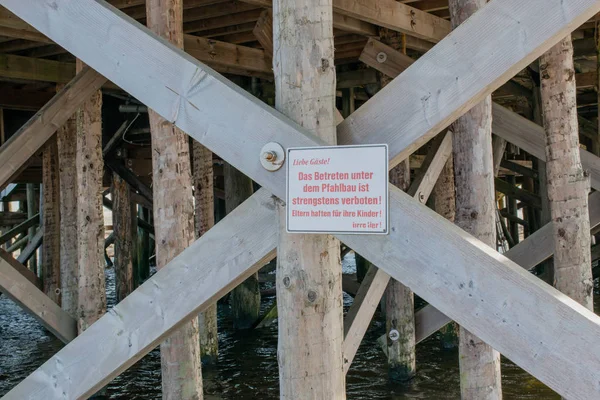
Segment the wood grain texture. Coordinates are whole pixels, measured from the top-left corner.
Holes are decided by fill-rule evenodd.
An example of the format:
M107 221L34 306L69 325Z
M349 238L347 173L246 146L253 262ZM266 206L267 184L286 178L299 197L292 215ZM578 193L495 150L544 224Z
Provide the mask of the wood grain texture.
M420 213L424 212L423 218L406 221L401 226L415 226L415 229L426 230L426 234L431 234L431 225L422 221L431 222L435 227L433 232L441 241L434 244L443 248L444 252L451 249L456 249L460 255L456 259L460 266L460 272L465 271L471 272L471 265L485 265L488 261L493 266L485 268L485 273L492 274L480 279L485 286L487 281L502 282L502 288L487 287L481 292L504 295L509 289L520 299L524 296L530 301L535 301L538 297L548 306L537 310L526 322L527 326L523 327L497 321L493 325L481 318L474 318L470 316L473 309L473 304L467 304L469 312L465 312L460 323L477 330L477 334L496 346L504 353L558 391L575 398L584 398L597 395L594 390L594 383L598 379L587 380L593 368L585 369L585 373L579 373L582 364L580 360L588 360L595 357L594 342L593 337L599 333L595 331L598 323L597 318L579 306L563 298L555 291L536 281L531 282L528 277L522 277L516 270L516 266L497 255L487 253L485 248L480 246L476 240L463 234L447 224L439 221L439 217L432 216L420 207L416 207L410 200L394 202L392 213L412 219L411 213L413 208ZM373 254L374 250L380 251L382 247L376 246L371 250L367 249L366 244L356 243L355 248L362 253L362 249L371 251L369 257L380 264L385 264L384 255L397 261L393 263L396 269L401 263L399 257L404 261L410 261L415 260L420 262L419 267L423 266L425 271L431 271L431 274L425 274L424 281L418 280L415 289L427 291L426 295L434 304L439 305L444 312L455 310L453 316L460 314L465 309L461 304L469 301L466 293L462 296L449 289L438 296L433 293L430 283L431 279L434 275L433 271L438 271L440 261L447 258L438 258L440 254L436 248L424 248L425 259L420 252L411 257L399 256L404 253L401 249ZM315 145L323 142L309 135L298 135L304 130L289 122L281 124L278 118L269 118L278 114L252 106L252 102L244 101L239 116L245 122L244 126L251 127L255 117L262 123L255 125L259 128L254 136L256 145L248 141L244 143L244 147L249 150L248 154L258 154L262 143L276 137L281 139L281 143L286 147L292 145L300 146L305 145ZM577 339L571 332L556 332L557 328L550 333L553 338L560 337L565 339L566 347L558 348L554 341L541 341L548 350L542 355L551 358L552 371L545 368L547 364L536 361L529 345L522 342L524 336L519 332L523 329L531 331L543 321L551 320L555 318L563 319L570 330L576 326L582 328ZM117 78L126 86L128 91L136 91L136 97L141 98L148 103L163 103L162 111L167 115L173 116L173 109L167 106L171 101L179 99L179 95L169 94L168 90L164 89L164 84L159 84L157 79L144 80L144 74L137 68L127 74L128 68L123 68L118 74L112 73ZM144 52L144 59L151 56L153 63L155 55L160 60L168 54L176 56L171 59L167 57L169 64L165 68L167 80L178 78L172 82L178 82L183 78L183 82L191 82L187 78L191 78L197 70L197 64L190 63L194 66L186 68L178 53L167 46L159 46L152 53ZM230 140L223 133L225 128L235 126L239 128L238 124L228 125L229 120L219 121L219 130L210 132L209 125L198 117L193 124L188 120L189 133L198 135L205 144L211 143L214 148L217 141L220 146L224 146L222 154L228 155L236 146L225 147L236 140ZM20 3L15 0L3 0L2 4L9 5L11 9L26 17L31 21L36 17L45 16L36 21L36 27L44 28L45 19L50 14L54 20L67 16L75 9L67 1L60 1L59 13L45 13L43 7L20 7ZM247 167L239 166L248 175L280 196L284 194L284 182L279 174L267 174L258 167L257 162L252 158L253 162L247 162ZM91 35L86 42L85 46L80 46L76 40L69 44L65 38L65 44L73 52L85 54L89 59L94 58L94 67L105 68L108 73L114 60L102 56L98 49L103 49L101 45L94 45L95 36ZM100 3L85 1L85 15L93 15L107 19L118 18L110 22L124 29L122 34L131 39L129 35L134 36L141 28L123 25L118 22L120 17L111 12L106 12L105 7ZM217 96L210 96L210 104L218 110L220 105L227 106L222 108L232 112L232 106L228 103L219 103L231 93L221 86ZM135 50L142 43L151 46L156 40L146 38L142 35L124 62L128 60L135 66L135 57L139 56L141 52ZM411 286L410 279L420 279L410 274L412 267L408 269L393 273ZM489 310L491 319L494 310L502 310L501 302L489 302L482 311ZM83 18L69 18L72 28L83 23ZM210 83L217 83L217 79L211 79L206 75L202 75L206 78L202 83L206 87L210 87ZM448 248L442 246L446 241L447 235L456 241ZM590 2L586 2L584 9L578 8L577 14L589 11ZM228 161L239 165L243 164L243 159L236 160L227 155ZM84 24L83 32L94 29L93 24ZM186 107L189 97L183 103L182 110L191 111L194 107ZM571 14L567 13L566 23L578 19ZM245 94L237 93L226 100L237 99ZM585 342L586 353L581 355L581 341ZM382 246L393 238L380 238ZM458 284L465 275L459 275L453 282ZM578 365L572 365L570 361L571 357L578 360ZM184 124L185 119L175 118L178 124ZM52 36L55 40L61 35L59 30ZM549 40L551 35L543 35L543 41ZM547 10L549 7L539 7L535 10ZM220 142L214 139L218 131ZM509 0L495 4L507 4ZM165 95L165 97L157 95L154 91ZM460 107L460 103L454 103L454 107ZM60 23L50 25L54 27L60 26ZM405 207L408 212L404 212L400 206ZM138 87L135 82L144 82ZM580 2L576 3L578 7L584 4ZM424 243L431 240L423 238ZM516 288L526 288L529 290L520 290ZM565 358L558 361L553 358ZM406 254L412 254L410 249ZM499 279L489 279L493 276ZM483 13L489 6L478 14ZM397 239L400 244L404 241ZM454 243L461 243L456 247ZM409 244L402 244L403 248ZM582 383L585 379L589 383ZM96 51L87 51L92 48ZM587 332L584 337L580 335ZM237 106L233 111L238 111ZM121 43L117 39L116 44ZM178 115L184 115L183 111ZM421 131L417 134L425 134ZM572 384L579 381L577 385ZM121 42L126 43L127 39ZM202 116L201 111L198 116ZM470 253L470 257L465 256ZM474 251L465 251L469 249Z
M545 132L543 127L497 104L493 104L493 114L492 129L495 134L533 155L541 160L546 160L545 147ZM587 151L580 149L581 162L584 168L589 171L590 177L591 187L600 191L600 158Z
M106 312L106 297L104 271L104 221L102 205L102 200L103 187L102 180L104 169L102 154L102 122L101 118L102 100L102 93L97 89L82 105L77 115L76 157L77 189L77 237L78 241L77 252L78 274L78 302L77 317L79 334L85 330ZM77 60L78 72L85 67L81 60Z
M60 195L60 244L61 294L62 308L73 318L77 318L78 284L77 227L77 181L76 172L77 120L76 114L66 120L56 133L58 156ZM57 84L57 91L63 90Z
M149 113L149 117L152 141L152 160L153 204L156 250L156 269L161 269L191 244L194 238L193 202L189 139L177 126L162 118L159 113L152 109ZM184 324L161 344L161 372L163 400L201 400L203 396L198 319L193 319ZM183 27L183 0L150 0L146 2L147 25L151 30L178 48L182 48L184 44Z
M278 355L280 398L285 400L302 399L321 399L344 400L346 396L342 357L343 329L342 275L339 241L330 235L292 234L286 232L286 206L279 199L276 203L279 222L279 236L277 256ZM275 105L278 110L328 144L336 145L335 93L336 77L334 62L333 18L330 0L276 0L273 5L273 67L275 78Z
M518 0L503 0L489 3L469 19L467 23L458 28L418 60L338 127L338 144L346 144L354 142L388 143L391 155L395 155L391 161L392 165L403 160L432 137L533 61L569 32L600 10L600 4L592 0L571 2L567 5L559 0L538 0L525 3ZM479 47L481 43L494 50L474 57L473 48ZM399 125L403 127L401 134L396 133ZM399 99L397 93L403 93Z
M540 57L541 101L544 126L546 131L546 165L547 187L553 229L554 247L554 287L589 309L593 311L593 283L590 246L590 223L588 213L588 193L590 189L588 173L583 169L580 156L575 74L571 36L569 35Z
M0 249L0 258L4 259L7 262L27 279L32 283L39 289L43 288L41 280L37 276L34 272L27 268L26 266L19 262L3 249Z
M130 187L120 176L113 172L112 177L111 190L113 218L113 231L115 236L114 257L115 283L115 289L117 302L121 301L134 290L133 267L133 256L134 252L133 243L133 232L136 220L132 214L132 210L130 194Z
M26 311L30 314L62 341L67 343L73 339L77 334L77 328L76 321L73 319L39 289L8 262L2 257L0 257L0 289L5 295L18 304Z
M67 120L88 97L102 86L106 79L91 69L87 68L79 74L60 92L7 141L0 149L0 187L4 187L15 176L21 171L34 153L38 151L41 147Z
M213 155L211 151L196 141L192 141L192 155L193 159L192 168L192 172L194 188L195 208L194 218L195 224L195 236L197 240L215 225L214 206L214 184ZM218 356L218 336L217 313L217 303L215 302L209 306L198 316L199 338L200 342L201 358L203 365L213 365L217 362Z
M44 239L42 244L41 263L43 286L44 293L60 307L61 302L60 235L60 195L58 163L58 151L56 138L52 137L44 148L42 156L42 183L43 187L42 194L43 198L40 213L42 216L41 230L42 228Z
M277 221L272 197L266 190L261 189L218 224L171 261L169 266L161 269L127 298L113 308L96 323L70 344L57 353L31 376L6 395L4 399L79 399L88 397L157 346L179 326L182 321L189 321L262 266L268 260L273 258L277 240ZM198 254L210 262L198 265ZM65 367L59 373L56 369L57 363ZM11 282L2 278L1 282ZM68 360L78 360L75 364ZM256 235L257 230L264 234Z
M389 274L371 265L355 297L352 305L347 312L344 322L344 341L343 345L344 363L344 372L347 373L365 333L379 304L390 279ZM447 132L434 140L431 148L421 168L407 192L421 203L425 204L452 151L452 134Z

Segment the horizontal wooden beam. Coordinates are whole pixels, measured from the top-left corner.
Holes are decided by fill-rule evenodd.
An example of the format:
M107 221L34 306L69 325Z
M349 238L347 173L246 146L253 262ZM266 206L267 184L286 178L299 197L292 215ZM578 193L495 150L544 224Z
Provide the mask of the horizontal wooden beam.
M527 205L535 207L541 209L541 200L540 196L520 188L511 184L510 183L499 178L495 178L495 187L496 191L502 193L511 198L518 200L527 204Z
M75 64L42 59L38 59L20 56L4 54L0 54L0 77L5 78L26 80L52 82L63 83L69 82L75 74Z
M3 94L0 97L0 108L17 110L36 111L42 107L56 94L55 92L35 91L21 89L17 89L11 86L5 85L0 85L0 92Z
M600 363L600 350L595 340L600 333L600 318L523 270L393 187L390 192L391 233L388 237L340 236L343 241L410 287L441 310L567 398L595 398L598 394L597 383L600 379L593 366ZM285 147L318 145L324 143L174 48L100 1L82 0L75 5L68 0L55 0L50 11L45 3L32 8L33 0L0 0L5 5L97 70L108 75L116 83L278 196L285 194L285 172L267 173L254 157L265 142L277 141ZM345 141L356 144L375 139L389 143L392 158L399 158L419 141L432 136L511 76L551 46L580 21L600 9L596 0L579 0L566 7L557 1L555 7L547 7L547 0L497 0L490 3L401 75L370 101L370 113L363 113L340 124L340 133L365 138ZM130 295L129 311L135 309L135 322L122 316L132 313L119 305L75 341L39 370L39 377L54 373L53 386L43 390L45 379L28 378L14 390L17 399L36 393L61 396L78 397L98 389L124 365L136 361L182 321L194 317L202 304L197 296L207 296L246 272L249 267L226 268L211 280L206 274L212 266L194 267L176 262L160 271L185 270L186 278L165 282L165 273L138 295ZM239 256L240 249L249 257L261 257L261 239L254 228L239 237L227 258L237 251L236 258L225 266L249 260ZM76 370L53 371L55 360L74 357L81 361L77 369L88 370L82 363L89 363L96 373L78 375L82 379L73 379ZM473 63L465 62L482 41L498 50ZM151 297L161 304L168 298L179 307L172 312L141 307ZM201 282L221 283L204 294L188 293L181 285L198 288ZM212 251L223 238L212 237L211 248L200 253L220 265L221 258ZM419 76L444 61L444 78ZM114 335L119 329L134 335L135 349ZM526 317L512 310L524 310L535 301L545 305ZM140 322L148 329L148 314L161 328L139 330ZM69 40L75 32L86 33L86 42ZM105 29L111 25L111 46L106 46ZM536 333L535 344L523 341L531 331ZM231 238L235 223L227 223L227 237ZM511 312L505 310L507 292L510 296ZM83 356L101 348L103 355ZM396 127L404 126L400 139ZM521 46L507 46L520 40ZM454 78L447 79L449 67ZM360 131L369 121L369 130ZM110 359L104 356L110 347ZM498 25L489 22L500 18ZM413 86L415 79L423 85Z
M38 224L40 220L39 218L39 214L36 215L11 229L0 235L0 243L4 243L11 239L18 234L23 232L29 228Z
M64 123L80 106L88 97L105 83L106 79L90 68L86 68L78 74L35 115L5 143L0 148L0 189L23 170L29 160Z
M49 299L38 287L25 277L6 260L4 255L0 254L0 289L5 295L18 304L26 311L30 314L62 341L66 343L74 339L77 334L77 326L76 321L72 318L56 304Z
M27 218L27 214L22 212L16 212L4 211L0 213L0 227L5 227L17 225L23 223Z

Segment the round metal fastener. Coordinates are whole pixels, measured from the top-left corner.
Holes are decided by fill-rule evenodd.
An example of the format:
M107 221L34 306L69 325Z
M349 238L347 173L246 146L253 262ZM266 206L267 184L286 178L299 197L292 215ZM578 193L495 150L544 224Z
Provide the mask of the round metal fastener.
M379 52L376 57L377 62L382 63L386 62L387 60L387 54L384 52Z
M388 335L391 341L397 341L399 338L399 334L398 330L395 329L391 329Z
M259 158L262 166L267 170L273 172L279 170L283 166L285 159L285 152L282 146L275 142L270 142L265 144L261 150Z

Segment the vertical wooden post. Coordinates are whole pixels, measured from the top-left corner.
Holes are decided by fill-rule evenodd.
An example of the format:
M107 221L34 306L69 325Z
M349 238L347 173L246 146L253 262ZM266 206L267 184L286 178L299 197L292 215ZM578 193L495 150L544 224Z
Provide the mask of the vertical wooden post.
M453 165L453 157L450 155L440 174L432 192L433 198L433 207L436 212L448 220L454 223L455 217L455 189ZM458 337L459 332L458 325L454 322L452 322L440 329L440 340L443 348L450 349L458 347L459 342Z
M36 193L35 188L37 184L29 183L26 186L27 211L28 218L32 218L37 212L37 204ZM29 261L29 269L33 271L37 271L37 254L34 253ZM28 241L31 242L35 236L36 230L34 225L28 229ZM43 169L45 166L43 164ZM58 179L57 177L54 179Z
M137 254L136 283L135 281L136 287L140 285L150 276L150 264L149 260L152 247L149 234L146 230L138 227L137 230L137 243L136 248ZM137 208L137 217L147 222L150 222L150 214L147 208L140 205Z
M345 381L343 371L342 342L343 338L341 268L339 241L328 235L287 234L285 228L285 205L277 200L280 227L278 247L277 286L279 324L278 355L280 382L280 398L285 399L345 399ZM330 144L336 144L335 101L335 73L331 1L299 0L276 0L273 5L274 51L273 61L276 89L276 108L320 137Z
M491 96L487 96L480 104L476 105L467 113L453 124L453 150L456 192L456 207L455 224L495 249L496 242L495 215L495 196L492 152L491 117ZM502 398L500 366L500 354L461 326L459 344L459 362L461 374L461 397L465 400L489 400ZM487 0L450 0L449 4L452 26L455 28L480 8L486 4Z
M214 210L214 183L213 156L211 151L196 141L192 141L193 161L193 170L195 205L195 227L196 239L201 236L214 226L215 221ZM203 365L213 365L217 363L218 355L217 304L216 301L198 316L201 357Z
M77 248L78 280L78 329L80 333L86 329L106 312L106 299L104 269L104 222L102 204L102 198L103 188L102 184L103 170L102 145L102 123L101 119L102 93L98 91L85 102L77 116L76 161L77 180L76 184L77 192L77 236L78 244ZM81 71L84 65L81 61L77 59L77 70Z
M519 243L520 239L519 234L519 224L516 222L508 219L509 229L515 245ZM517 202L515 198L506 196L507 198L507 210L509 214L513 216L518 217L517 213L518 211L517 206ZM512 186L516 186L516 181L514 176L508 176L507 180Z
M57 143L59 174L59 193L60 199L59 203L60 211L60 264L61 286L61 307L72 317L77 319L78 296L78 268L77 209L78 185L76 161L77 135L77 117L81 110L74 115L56 132ZM57 85L57 92L61 91L63 85Z
M153 182L153 208L155 224L156 260L157 268L161 268L190 245L194 238L192 185L188 138L183 132L150 109L149 114L152 142ZM203 394L198 329L198 321L196 318L182 326L161 344L162 382L164 400L198 400L203 398ZM183 48L183 13L182 0L147 0L146 5L147 24L150 29L180 48Z
M541 89L544 126L546 131L546 166L548 195L553 226L555 250L554 257L554 287L589 309L593 311L593 301L592 296L593 284L590 247L590 227L588 207L589 177L582 167L579 149L579 138L576 101L576 89L572 42L569 35L543 55L540 59Z
M260 303L261 299L258 278L258 273L255 273L241 284L231 291L231 301L233 324L236 329L250 329L258 320L260 312ZM253 184L252 180L229 164L225 162L224 167L225 197L225 205L227 215L231 212L244 201L252 195L253 191Z
M43 289L45 294L57 304L61 305L60 257L60 195L58 161L58 153L56 137L52 137L45 146L42 157L42 174L43 196L42 205L43 209L40 229L43 229L42 258L41 262L43 275Z
M130 187L119 175L113 172L112 179L111 189L113 209L113 227L115 238L115 243L114 262L116 294L117 302L121 301L134 290L133 273L133 230L136 226L131 204Z
M592 147L590 151L597 156L600 156L600 21L596 21L595 25L596 53L597 58L596 71L597 75L596 88L598 99L598 131L596 137L592 141Z
M416 356L415 351L416 345L414 315L414 295L410 289L395 279L391 279L385 293L386 334L388 350L388 377L393 382L403 382L412 379L416 372ZM410 186L410 170L409 159L406 159L391 170L389 174L390 182L405 192ZM381 37L381 41L395 49L406 53L404 45L405 41L403 35L382 27L379 32ZM385 87L393 79L384 74L380 74L381 88Z
M5 133L4 114L4 109L2 108L0 108L0 145L4 144L5 140L6 142Z

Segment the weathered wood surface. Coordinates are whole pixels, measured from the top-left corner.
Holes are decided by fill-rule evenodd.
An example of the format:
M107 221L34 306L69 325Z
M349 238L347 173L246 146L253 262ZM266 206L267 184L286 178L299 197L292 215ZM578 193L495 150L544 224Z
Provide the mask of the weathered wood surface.
M133 239L133 232L135 227L137 227L137 218L133 213L130 195L130 187L120 176L113 172L112 177L111 192L113 209L113 230L115 237L114 263L115 277L115 289L117 302L121 301L134 290L134 279L133 258L134 254Z
M403 249L411 244L399 239L393 244L403 243L403 247L397 248L385 247L394 239L395 233L389 238L369 239L369 242L380 240L368 249L365 244L357 243L354 247L368 256L373 262L385 265L387 261L380 257L388 257L395 260L393 264L396 270L403 261L410 265L414 260L421 269L418 277L411 276L414 266L406 270L396 271L392 274L420 291L422 286L431 302L444 307L442 311L451 311L450 316L460 316L459 322L475 331L478 335L495 346L509 357L555 389L565 395L574 398L596 397L594 382L598 380L590 377L590 372L594 369L584 367L588 362L597 363L593 337L598 335L597 318L573 302L563 298L555 291L525 275L521 274L516 266L496 254L491 254L474 239L447 224L442 222L428 211L408 200L406 196L392 191L392 215L409 219L399 221L403 227L409 226L431 235L432 230L437 239L435 248L425 248L418 254L412 253L415 249ZM205 78L201 81L201 86L206 89L212 86L220 86L218 94L205 100L207 107L188 107L191 97L187 95L175 119L178 124L188 127L190 133L195 134L206 144L216 147L217 143L228 161L237 163L244 172L279 195L283 195L284 189L282 174L266 174L252 156L252 162L243 158L235 161L231 155L235 140L228 141L223 132L227 127L234 128L232 135L243 134L248 137L256 137L256 147L273 138L280 138L285 147L292 145L314 145L322 142L313 137L299 134L304 131L288 121L283 123L275 117L276 113L252 102L243 101L239 110L240 120L244 120L244 126L251 132L242 132L238 123L231 124L230 120L220 122L219 127L212 132L200 117L192 123L192 119L183 116L185 112L193 112L202 117L202 110L222 107L230 112L239 111L228 101L234 99L240 101L240 93L234 89L226 90L197 69L196 65L186 67L186 62L191 62L171 48L160 46L150 53L146 47L156 42L143 36L135 42L138 49L141 40L144 49L143 59L147 60L153 56L160 60L169 59L169 64L165 68L168 80L189 82L196 72ZM547 305L518 326L500 321L490 321L495 310L502 310L502 305L494 302L484 303L483 313L485 317L474 318L470 316L474 304L466 304L469 311L464 311L465 302L469 302L468 296L452 295L452 287L445 290L431 285L440 263L438 250L446 252L453 249L459 253L457 258L460 268L453 266L450 270L462 273L470 273L473 265L492 265L477 270L487 274L476 287L482 286L488 294L487 299L501 293L503 297L507 291L515 292L515 298L519 305L516 309L524 308L526 303L539 299ZM125 67L115 76L121 80L128 91L135 91L137 97L156 105L164 104L161 108L166 115L175 116L168 104L179 104L179 96L164 89L164 81L159 84L157 78L144 80L144 74L137 68L129 73ZM588 14L600 8L600 4L583 0L566 13L561 14L561 24L547 15L536 20L543 26L545 34L528 36L538 38L532 41L541 47L530 48L533 52L543 51L543 47L549 45L553 33L569 30L570 23L576 24L582 16L578 13ZM71 21L70 31L79 24L85 24L79 28L83 32L94 29L94 24L85 23L83 18L69 18L69 10L74 11L66 0L61 1L58 10L46 14L44 7L35 8L26 6L27 2L20 3L15 0L3 0L2 4L8 4L12 10L28 18L30 22L37 15L36 27L43 28L48 14L59 21L51 26L60 26L60 17L66 17ZM536 331L536 326L555 318L562 319L568 328L556 333L557 328L542 332L541 340L545 347L544 358L548 357L548 363L535 360L529 344L523 344L523 331ZM120 17L113 14L100 3L86 1L87 16L95 15L107 19L124 30L114 30L125 35L122 41L117 40L115 44L127 43L140 29L124 26L119 21ZM70 43L62 36L71 51L85 55L101 70L115 61L109 58L101 56L102 45L95 44L93 35L83 48L76 43ZM489 29L489 20L479 20L474 17L480 23L467 24L473 29L480 25L494 35L491 39L501 36L497 29ZM476 15L486 19L488 10L496 11L493 4L512 5L512 0L492 3ZM135 65L135 58L143 55L134 48L128 55L127 60ZM432 130L426 125L416 130L416 137L427 134ZM454 110L450 114L456 113L469 99L462 101L452 102ZM452 275L452 281L457 284L463 279L464 275ZM193 104L197 106L201 97L196 90ZM515 281L528 290L515 290ZM538 11L551 11L552 7L536 7ZM556 343L556 337L564 338L564 342L559 347ZM576 326L580 329L576 340L572 330ZM467 71L462 71L467 75L478 69L473 66ZM254 143L247 141L243 145L251 150ZM401 146L391 156L405 151ZM581 342L585 342L586 351L582 352ZM60 38L60 29L52 39ZM571 359L578 359L577 365L572 365ZM447 249L447 239L454 243ZM141 81L145 83L139 87L134 83ZM252 135L254 123L258 132ZM217 133L222 141L214 140ZM526 9L530 2L518 9ZM527 59L527 51L520 55ZM487 95L492 88L482 91ZM552 364L552 370L543 367ZM419 242L432 242L423 238ZM493 281L498 287L488 285ZM356 237L343 240L359 240ZM529 14L540 16L539 12ZM510 64L503 64L510 70ZM506 31L504 24L500 30ZM160 97L155 92L166 95ZM465 32L459 28L456 32ZM441 49L447 48L441 43ZM209 86L209 82L217 84ZM577 386L572 383L581 382ZM214 113L209 116L214 119ZM390 265L387 272L392 270ZM106 71L110 73L110 66ZM255 154L251 151L247 154Z
M554 252L553 225L548 223L504 254L504 256L513 261L526 270L530 270L542 262L551 257ZM422 341L436 332L452 320L431 305L427 305L418 311L415 318L416 322L416 332L417 342ZM590 226L592 230L600 225L600 192L595 192L589 196L589 210Z
M499 105L493 104L493 117L492 128L494 133L511 143L516 145L541 160L546 160L545 147L545 135L544 128L537 124ZM590 174L590 180L592 188L600 191L600 159L587 151L580 149L580 154L582 165Z
M344 363L344 372L347 373L365 333L380 302L382 296L390 280L390 276L381 269L371 266L356 295L353 303L346 315L344 322L344 341L343 345ZM435 139L419 173L409 188L407 193L423 204L425 204L452 151L452 134L449 132ZM415 317L415 326L419 323Z
M116 306L68 346L60 351L47 362L32 376L21 383L4 397L7 399L72 399L88 397L134 363L164 340L181 322L194 318L207 306L213 303L273 258L277 240L277 222L272 196L263 188L171 261L170 265L160 270L123 301ZM198 265L198 254L210 262ZM56 362L64 363L64 368L60 373L56 369ZM76 363L68 362L75 359L80 360ZM196 288L190 292L189 286ZM264 234L256 235L257 230ZM93 374L86 373L93 370Z
M214 183L213 156L212 152L198 142L193 140L192 147L192 173L194 186L195 210L194 216L195 228L195 238L197 239L203 235L214 226L215 222L214 207ZM217 362L218 356L218 336L217 313L217 304L215 301L203 311L198 317L199 336L200 342L201 358L203 365L213 365Z
M43 229L39 228L34 237L29 242L25 248L21 252L17 258L17 261L24 264L31 258L36 251L41 245L43 241Z
M66 343L74 339L77 334L77 328L76 321L72 318L30 281L1 256L0 259L0 290L7 296L18 304L35 318L62 341ZM17 397L22 399L26 397Z
M600 5L595 1L571 3L567 6L559 0L537 0L524 3L518 0L503 0L489 3L469 19L468 23L456 30L407 69L338 127L338 144L346 144L359 142L378 143L388 143L391 154L395 154L392 164L402 161L433 136L537 58L554 43L598 11ZM483 44L495 50L480 57L474 57L473 49ZM399 125L403 127L401 136L396 133ZM397 93L403 94L399 99Z
M102 120L101 116L102 102L102 95L99 89L87 97L77 114L76 151L75 156L77 199L76 207L77 229L77 258L78 272L77 276L78 288L77 313L78 333L84 331L106 312L106 299L104 269L105 265L104 256L104 221L102 203L104 165L102 155ZM78 73L85 67L81 61L77 60Z
M100 88L106 79L88 67L66 85L64 89L60 92L6 142L0 149L0 188L5 186L15 176L22 170L28 161L54 133L63 124L92 93Z
M12 257L9 253L2 249L0 249L0 258L4 259L7 262L27 279L32 283L39 289L42 289L42 283L35 273L29 269L24 265Z
M547 187L552 222L555 253L553 258L554 286L563 293L593 311L593 283L591 259L590 224L588 214L588 193L590 189L588 174L582 167L580 155L575 76L575 69L573 59L573 47L570 34L540 57L541 100L544 126L546 131L546 165Z
M153 199L153 210L155 225L156 265L159 270L190 245L194 238L193 201L189 138L178 127L162 117L159 110L149 109L148 113L151 135ZM198 319L192 319L178 328L160 345L162 390L164 400L203 400L203 394L198 327ZM182 48L184 43L183 30L183 0L147 0L146 5L147 25L156 34L178 48Z
M29 228L39 224L39 214L35 214L34 216L28 219L20 224L0 235L0 243L4 243L21 233L28 230Z
M277 264L278 354L280 398L284 400L303 399L346 399L346 394L342 355L343 329L342 274L339 241L330 235L291 234L286 231L286 208L283 200L276 200L279 229L279 239L277 247ZM335 110L336 74L334 62L333 15L330 0L275 0L273 4L273 66L276 90L275 107L281 112L329 145L336 145L336 123Z
M58 151L56 137L52 137L47 143L44 148L42 158L42 194L43 198L40 212L42 216L42 222L40 230L43 230L43 237L41 260L41 266L43 286L44 293L57 304L61 305L60 245L60 198L58 156Z
M76 155L77 137L76 116L72 115L57 131L56 135L58 151L60 198L60 253L61 293L61 306L72 318L77 318L78 280L77 243L77 202ZM57 84L57 91L63 90Z
M264 54L268 57L272 57L273 51L273 23L272 10L268 9L263 11L254 28L253 33L256 38L264 49Z

